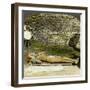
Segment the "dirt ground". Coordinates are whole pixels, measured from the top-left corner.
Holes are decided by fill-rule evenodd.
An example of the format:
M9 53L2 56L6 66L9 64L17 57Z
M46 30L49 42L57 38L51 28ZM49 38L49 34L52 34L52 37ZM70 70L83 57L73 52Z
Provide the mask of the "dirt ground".
M51 66L24 66L24 77L38 77L47 76L45 77L52 76L74 76L72 75L76 76L74 75L80 75L80 70L77 66L73 65L75 66L71 65L68 66L56 65L57 66L53 65Z

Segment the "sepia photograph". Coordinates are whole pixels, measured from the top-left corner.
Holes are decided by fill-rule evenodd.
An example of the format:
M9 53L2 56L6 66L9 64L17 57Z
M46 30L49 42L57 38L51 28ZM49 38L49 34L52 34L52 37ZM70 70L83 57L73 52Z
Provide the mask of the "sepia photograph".
M23 32L24 51L23 49L24 57L24 77L34 77L51 76L71 76L80 75L80 14L68 13L50 13L44 12L46 13L41 12L27 11L23 11L23 25L22 23L23 29L24 34Z

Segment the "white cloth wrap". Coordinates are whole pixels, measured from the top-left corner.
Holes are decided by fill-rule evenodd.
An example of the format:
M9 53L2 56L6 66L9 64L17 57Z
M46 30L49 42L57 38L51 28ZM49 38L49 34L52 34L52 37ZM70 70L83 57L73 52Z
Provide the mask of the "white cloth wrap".
M24 39L26 40L30 40L32 36L32 33L29 31L24 31Z

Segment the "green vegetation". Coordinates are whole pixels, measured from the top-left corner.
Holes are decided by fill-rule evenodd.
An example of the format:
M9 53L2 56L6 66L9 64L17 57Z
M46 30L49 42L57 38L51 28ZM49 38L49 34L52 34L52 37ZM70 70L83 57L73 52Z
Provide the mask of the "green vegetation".
M73 55L74 54L79 56L79 52L76 51L72 48L68 46L63 46L65 47L61 46L63 47L59 46L53 46L49 45L51 46L47 45L49 46L43 44L42 42L33 40L30 42L32 43L30 49L32 52L36 52L36 53L44 51L45 52L50 55L57 55L71 57L72 59Z

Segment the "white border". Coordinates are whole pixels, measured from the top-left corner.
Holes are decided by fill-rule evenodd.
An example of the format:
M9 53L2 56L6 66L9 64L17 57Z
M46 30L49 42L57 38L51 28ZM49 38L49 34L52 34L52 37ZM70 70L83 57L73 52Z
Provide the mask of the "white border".
M74 81L85 80L85 10L81 10L71 9L66 9L52 8L47 8L33 7L25 7L19 6L18 9L19 13L18 14L19 19L18 20L19 25L18 28L19 31L18 38L19 36L18 41L18 46L19 48L18 53L19 53L18 60L18 67L19 65L18 70L18 83L21 84L28 84L32 83L30 84L39 83L53 82L57 82L70 81ZM81 47L81 61L82 59L81 64L81 75L76 77L71 77L67 78L69 77L55 78L49 78L35 79L31 79L25 80L27 79L22 79L22 10L27 10L40 11L55 12L59 12L74 13L81 13L81 18L80 18L81 20L80 27L81 25L80 29L81 33L80 31L81 35L80 39L81 43L80 41Z

